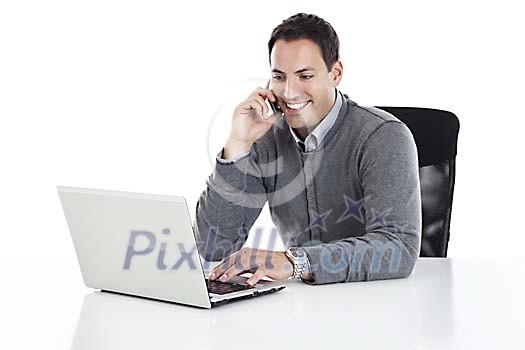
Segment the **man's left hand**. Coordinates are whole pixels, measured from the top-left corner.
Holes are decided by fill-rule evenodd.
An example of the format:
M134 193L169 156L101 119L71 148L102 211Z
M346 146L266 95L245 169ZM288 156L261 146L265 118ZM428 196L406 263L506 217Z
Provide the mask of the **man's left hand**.
M248 284L253 286L263 277L267 276L275 280L286 280L293 275L293 265L287 257L285 252L263 250L251 248L243 248L224 259L213 269L209 275L210 280L218 279L222 282L226 282L233 277L248 272L254 273L247 281Z

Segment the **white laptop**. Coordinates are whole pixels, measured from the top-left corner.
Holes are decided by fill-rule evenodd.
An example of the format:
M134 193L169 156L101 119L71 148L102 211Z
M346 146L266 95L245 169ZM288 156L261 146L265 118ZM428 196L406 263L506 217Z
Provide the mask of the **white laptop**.
M57 188L72 238L83 277L86 286L104 291L120 293L206 308L210 308L234 300L238 300L276 292L285 288L285 284L277 281L261 280L254 287L246 284L247 277L237 276L224 283L207 279L197 247L186 202L183 197L58 186Z

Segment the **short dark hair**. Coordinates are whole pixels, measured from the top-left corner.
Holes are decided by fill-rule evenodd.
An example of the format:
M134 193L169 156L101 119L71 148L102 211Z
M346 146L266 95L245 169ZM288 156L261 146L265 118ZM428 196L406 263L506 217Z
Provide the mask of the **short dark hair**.
M323 58L329 72L335 63L339 58L339 40L337 34L331 25L323 19L313 14L298 13L285 20L274 29L268 44L269 60L271 65L271 53L274 45L277 40L282 39L288 42L303 39L309 39L318 45L321 50Z

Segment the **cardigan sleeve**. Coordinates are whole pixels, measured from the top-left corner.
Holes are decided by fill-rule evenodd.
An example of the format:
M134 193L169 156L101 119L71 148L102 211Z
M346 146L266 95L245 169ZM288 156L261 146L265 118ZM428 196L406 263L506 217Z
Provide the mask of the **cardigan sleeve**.
M221 161L222 151L218 154L214 170L206 182L206 188L200 196L196 206L196 215L193 229L195 234L200 255L207 261L215 261L220 260L240 249L246 240L250 229L260 213L267 199L261 170L258 164L257 145L254 144L249 153L243 155L232 162Z

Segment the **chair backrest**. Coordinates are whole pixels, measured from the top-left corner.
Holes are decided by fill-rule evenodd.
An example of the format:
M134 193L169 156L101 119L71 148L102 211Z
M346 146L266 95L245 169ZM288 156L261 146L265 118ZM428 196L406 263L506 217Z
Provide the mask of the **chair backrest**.
M455 159L457 151L457 141L459 129L459 120L453 113L441 110L409 107L390 107L378 106L377 108L384 110L392 114L405 123L411 131L414 137L418 152L419 164L419 174L421 186L423 223L420 257L446 257L447 253L452 205L455 177Z

